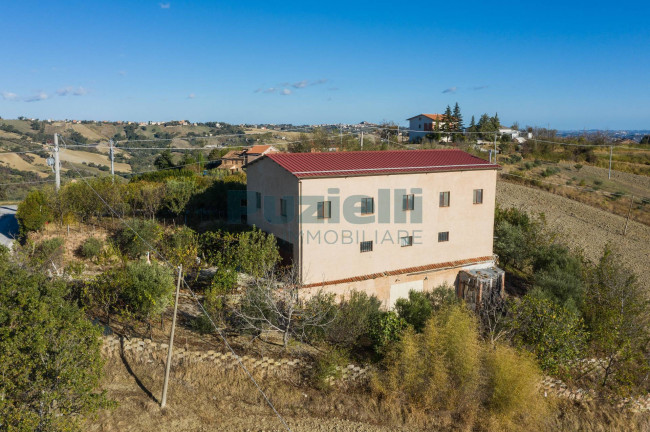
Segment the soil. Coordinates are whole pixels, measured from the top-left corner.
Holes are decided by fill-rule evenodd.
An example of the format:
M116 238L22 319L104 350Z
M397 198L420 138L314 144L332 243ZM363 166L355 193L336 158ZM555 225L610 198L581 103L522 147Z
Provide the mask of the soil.
M633 212L625 235L623 235L627 218L542 190L505 182L500 180L497 184L497 204L503 207L516 207L533 214L544 213L549 227L557 231L561 240L574 250L581 251L587 259L594 261L600 257L606 244L610 243L614 250L621 255L627 264L637 275L644 285L650 277L650 227L634 221Z

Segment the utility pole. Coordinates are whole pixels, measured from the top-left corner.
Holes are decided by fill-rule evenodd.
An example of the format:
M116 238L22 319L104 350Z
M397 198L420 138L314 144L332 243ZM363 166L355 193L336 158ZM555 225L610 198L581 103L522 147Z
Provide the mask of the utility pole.
M364 133L365 132L361 131L360 140L360 149L363 150L364 137Z
M613 146L610 146L610 151L609 166L608 179L611 179L612 160L612 158Z
M109 152L110 158L110 165L112 180L113 184L115 179L114 174L114 142L111 138L109 142L110 146Z
M627 229L629 221L634 200L634 196L633 195L631 196L630 205L624 229L623 236L627 235L626 234Z
M54 156L55 178L55 188L57 192L59 191L61 186L60 171L60 162L59 149L58 134L54 132Z
M497 133L495 133L494 140L494 163L497 163Z
M169 377L172 358L172 353L174 336L178 304L180 286L181 282L182 272L182 264L178 268L178 277L177 286L175 294L174 310L173 315L168 351L164 380L163 387L161 402L161 408L165 408L166 404L168 384Z

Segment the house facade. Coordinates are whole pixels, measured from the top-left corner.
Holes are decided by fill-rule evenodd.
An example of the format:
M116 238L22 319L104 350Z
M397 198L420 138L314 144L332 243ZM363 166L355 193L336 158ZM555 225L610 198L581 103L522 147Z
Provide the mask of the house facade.
M409 141L412 142L417 141L425 137L427 134L443 128L444 124L444 116L441 114L419 114L408 119L409 123Z
M354 288L375 295L390 309L398 298L407 296L410 290L430 290L444 283L455 285L460 271L495 267L492 250L496 179L498 166L459 150L407 150L403 151L375 151L320 153L271 154L256 160L247 166L247 222L277 236L284 256L291 257L307 293L322 290L344 295Z

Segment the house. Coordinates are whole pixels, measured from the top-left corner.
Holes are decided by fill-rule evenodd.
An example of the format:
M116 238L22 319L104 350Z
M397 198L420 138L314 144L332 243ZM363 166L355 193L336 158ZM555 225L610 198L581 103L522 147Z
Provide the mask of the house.
M243 151L243 155L245 160L245 164L249 163L262 156L266 154L273 153L277 153L278 151L274 146L270 145L255 145Z
M445 125L444 120L444 115L440 114L419 114L408 119L409 123L409 141L412 142L417 141L427 135L427 134L442 128Z
M247 164L246 222L276 236L283 256L293 262L306 294L322 290L343 296L354 288L375 295L390 309L398 298L407 296L410 290L430 290L445 283L461 288L458 283L459 273L491 268L498 275L493 254L493 229L497 170L499 166L459 150L431 150L370 151L319 153L270 153ZM465 282L461 293L483 288L487 284Z
M221 165L218 167L221 169L226 169L232 172L241 172L245 163L245 159L241 151L233 150L226 153L221 159Z

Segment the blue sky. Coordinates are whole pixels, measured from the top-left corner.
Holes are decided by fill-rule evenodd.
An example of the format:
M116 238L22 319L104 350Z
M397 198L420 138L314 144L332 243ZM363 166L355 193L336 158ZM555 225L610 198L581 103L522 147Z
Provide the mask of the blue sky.
M503 122L566 129L650 129L650 5L644 2L501 2L374 2L180 1L78 1L38 2L1 0L0 116L6 118L25 117L87 119L227 121L233 123L345 123L388 120L404 124L406 118L421 112L439 112L458 101L467 122L473 114L498 112Z

